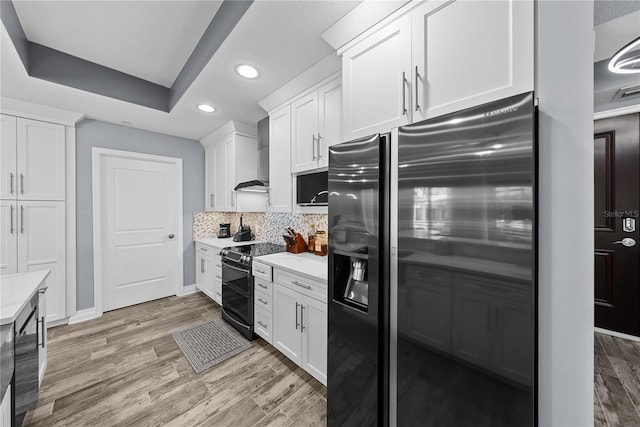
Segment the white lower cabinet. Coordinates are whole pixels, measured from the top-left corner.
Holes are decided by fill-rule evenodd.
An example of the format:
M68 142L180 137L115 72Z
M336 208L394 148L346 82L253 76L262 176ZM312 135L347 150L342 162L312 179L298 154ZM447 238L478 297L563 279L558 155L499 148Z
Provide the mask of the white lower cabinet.
M273 345L284 354L312 375L326 386L327 358L327 304L300 291L296 290L276 281L273 287ZM274 270L274 278L282 277L279 270ZM292 275L290 271L285 275ZM318 282L317 286L322 286ZM307 288L302 288L305 292Z
M212 246L196 243L196 287L220 305L222 305L222 282L220 258L219 253L220 249Z
M0 206L0 223L2 227L0 234L0 274L9 274L19 272L30 272L48 269L50 274L47 280L48 290L46 294L47 306L47 321L63 320L66 316L66 251L65 237L66 223L64 202L52 201L1 201Z

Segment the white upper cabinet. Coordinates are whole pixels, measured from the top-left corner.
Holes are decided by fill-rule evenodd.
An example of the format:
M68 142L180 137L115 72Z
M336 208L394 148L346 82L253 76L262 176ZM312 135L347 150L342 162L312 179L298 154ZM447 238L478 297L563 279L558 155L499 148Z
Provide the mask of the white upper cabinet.
M299 99L291 104L292 120L292 168L293 172L298 172L312 169L316 167L318 146L317 142L318 136L318 101L317 92L314 92Z
M292 154L292 173L303 172L328 166L328 147L342 141L342 88L340 79L336 78L314 90L300 97L291 104L292 138L291 150Z
M17 196L17 174L16 131L16 117L4 115L1 115L0 130L0 197L2 199L15 199Z
M347 44L341 52L343 65L344 138L348 140L380 132L389 132L392 128L453 112L466 108L533 90L534 30L533 1L508 0L487 2L459 1L428 1L415 5L408 5L404 14L378 29L373 29L363 36Z
M343 124L342 115L342 90L341 79L336 79L329 82L318 89L318 104L319 118L318 123L319 127L318 138L318 166L323 167L328 165L328 148L333 145L343 142L342 137L342 128Z
M277 110L269 115L269 161L270 211L277 212L292 212L292 186L291 163L291 109L290 104Z
M17 186L19 199L28 200L65 200L65 126L27 119L17 118L17 169L18 175Z
M235 131L230 125L224 129L232 129L232 132L207 143L205 150L205 205L207 211L236 211L237 207L235 187L238 183L257 179L257 140L255 136ZM231 122L232 126L237 124ZM255 129L251 130L255 133Z
M1 159L0 184L1 198L6 199L35 200L65 200L65 131L64 126L50 123L2 115L0 150Z
M412 11L412 78L414 101L412 106L414 122L525 92L533 89L533 1L504 0L489 2L459 1L447 2L426 2Z
M395 127L410 123L410 115L411 43L411 16L405 15L387 25L344 51L342 55L343 70L344 124L344 139L349 140L379 132L385 132Z
M0 275L14 274L18 272L17 249L18 217L18 207L16 201L4 200L0 202Z

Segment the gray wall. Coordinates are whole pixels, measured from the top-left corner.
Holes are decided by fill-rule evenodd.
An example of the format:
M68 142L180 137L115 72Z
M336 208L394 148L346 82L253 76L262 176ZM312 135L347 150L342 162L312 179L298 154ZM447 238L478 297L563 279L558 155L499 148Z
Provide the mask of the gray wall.
M76 175L77 185L76 190L77 204L76 208L77 220L77 289L76 304L78 310L90 308L94 305L92 196L92 147L98 147L181 158L183 162L183 188L184 286L195 284L195 255L192 234L193 211L204 211L204 149L198 141L171 136L93 120L84 120L76 126Z
M594 262L593 203L594 193L593 158L593 3L588 1L538 1L537 6L537 43L536 92L539 99L539 292L539 376L538 401L539 426L593 426L593 402L594 279L593 266Z

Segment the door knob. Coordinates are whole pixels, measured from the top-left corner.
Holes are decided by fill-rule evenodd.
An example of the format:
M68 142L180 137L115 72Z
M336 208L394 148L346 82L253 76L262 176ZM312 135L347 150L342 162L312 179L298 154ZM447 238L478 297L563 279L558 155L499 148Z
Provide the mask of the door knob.
M174 234L169 234L168 237L169 239L173 239L175 237Z
M621 244L625 246L626 247L632 247L636 245L636 241L632 238L626 237L628 238L625 238L620 241L615 241L611 243L614 244Z

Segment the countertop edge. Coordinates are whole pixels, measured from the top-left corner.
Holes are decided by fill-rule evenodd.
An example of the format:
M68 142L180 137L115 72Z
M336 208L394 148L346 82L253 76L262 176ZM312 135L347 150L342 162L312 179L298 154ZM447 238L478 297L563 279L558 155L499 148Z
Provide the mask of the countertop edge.
M14 322L18 314L24 309L28 302L35 294L39 290L41 285L44 281L50 275L51 271L49 269L40 271L27 273L21 273L2 277L1 281L12 280L20 280L21 277L29 275L34 277L29 279L34 281L29 285L34 287L28 294L28 295L22 302L19 308L9 315L5 311L5 309L2 310L0 321L0 326Z
M274 261L270 261L269 255L265 255L256 258L256 260L265 264L269 265L274 268L284 269L295 273L315 281L320 281L327 285L328 282L328 277L323 277L315 275L309 273L295 268L290 266L283 265ZM297 255L291 254L292 257Z

